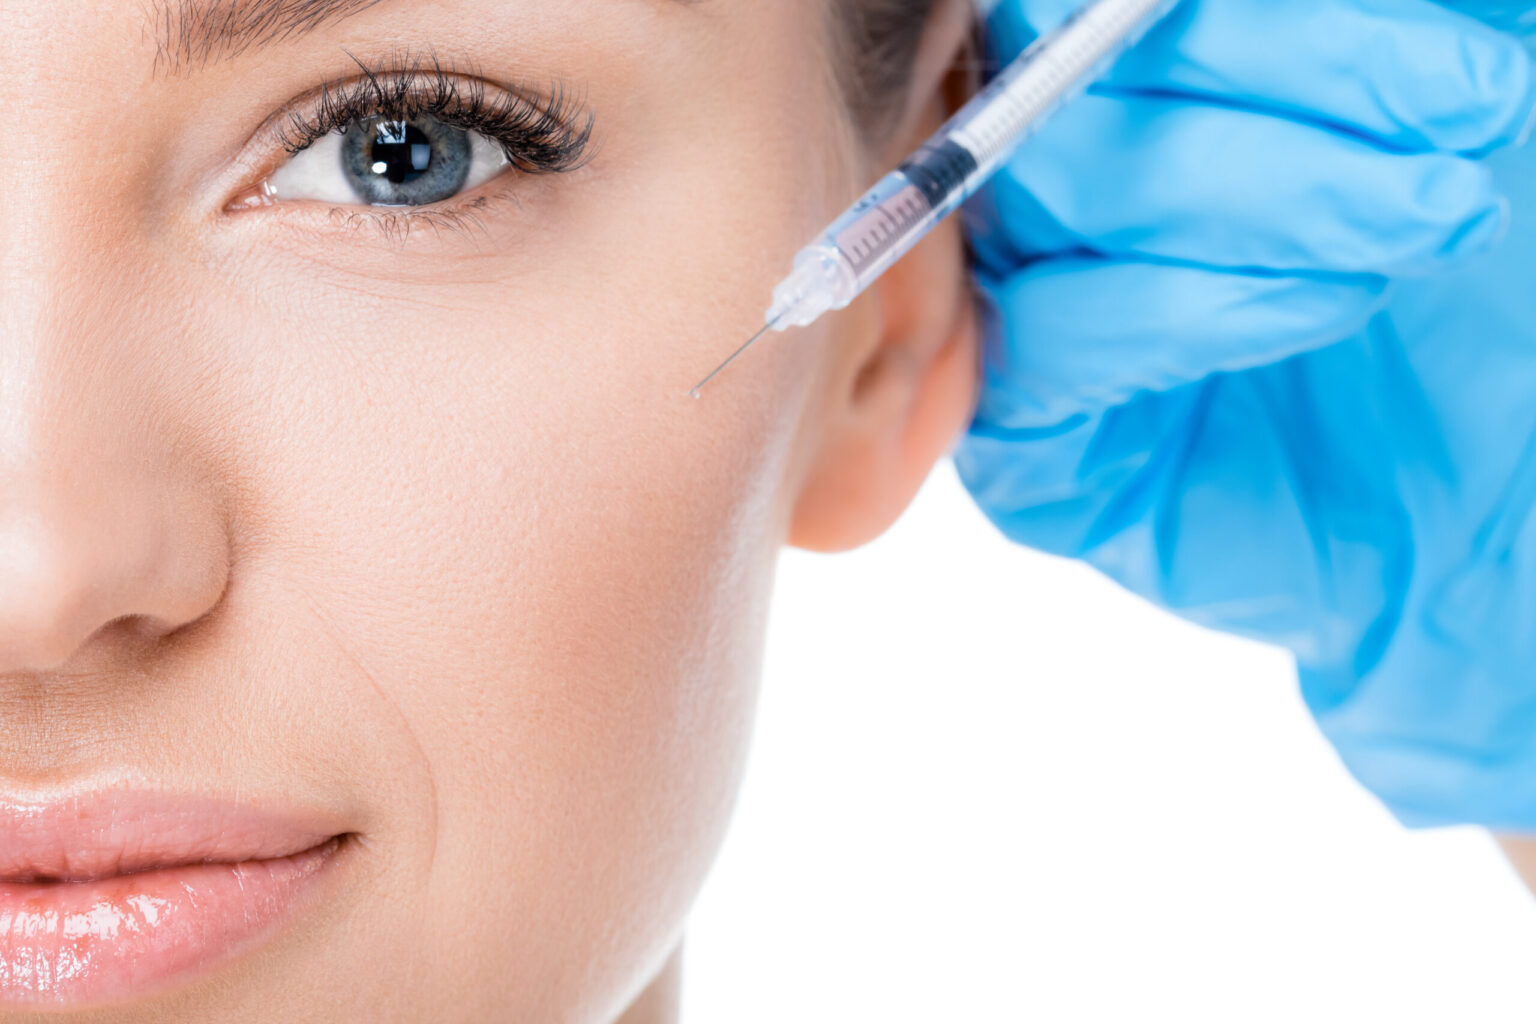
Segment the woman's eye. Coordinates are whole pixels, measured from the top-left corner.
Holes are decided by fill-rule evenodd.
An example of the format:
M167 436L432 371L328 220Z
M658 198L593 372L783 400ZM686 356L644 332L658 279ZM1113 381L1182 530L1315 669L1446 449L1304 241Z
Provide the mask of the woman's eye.
M381 117L354 120L342 130L328 133L297 153L267 179L266 194L272 200L317 200L341 204L360 203L377 206L415 206L440 202L492 179L511 165L502 147L478 132L457 129L425 114L408 119Z

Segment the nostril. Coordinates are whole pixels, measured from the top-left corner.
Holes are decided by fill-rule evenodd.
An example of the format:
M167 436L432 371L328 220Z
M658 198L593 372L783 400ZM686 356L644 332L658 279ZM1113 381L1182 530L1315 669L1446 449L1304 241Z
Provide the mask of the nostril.
M119 616L107 622L97 631L97 635L115 635L143 642L156 641L175 631L176 627L163 618L152 615L131 613Z
M111 620L102 627L102 632L109 632L114 631L134 634L141 637L148 637L152 630L152 625L146 616L135 614L126 614Z

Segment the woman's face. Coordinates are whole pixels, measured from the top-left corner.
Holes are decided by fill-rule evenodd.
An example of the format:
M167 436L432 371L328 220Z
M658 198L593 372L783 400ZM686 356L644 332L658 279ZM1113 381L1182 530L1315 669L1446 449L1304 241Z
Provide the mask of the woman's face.
M0 895L0 1008L27 998L69 1007L129 999L112 1020L611 1020L668 960L730 812L748 736L771 570L814 462L848 316L766 341L695 401L686 391L752 330L792 252L849 199L871 169L838 107L824 47L823 0L318 0L180 5L183 0L0 0L0 83L17 115L0 170L0 798L18 806L107 788L212 796L293 814L346 838L265 928L211 940L211 966L186 974L160 949L161 974L134 976L110 930L154 929L121 885L47 944L17 936L47 915L28 889ZM594 121L576 170L501 171L428 210L367 207L334 191L390 164L393 186L448 156L408 148L438 138L360 136L361 172L338 179L336 150L283 151L322 107L319 88L416 65L428 86L482 81L483 107L506 101L508 85L539 103L563 83L570 126L543 125L542 141L572 148L583 115ZM160 914L196 914L170 899Z

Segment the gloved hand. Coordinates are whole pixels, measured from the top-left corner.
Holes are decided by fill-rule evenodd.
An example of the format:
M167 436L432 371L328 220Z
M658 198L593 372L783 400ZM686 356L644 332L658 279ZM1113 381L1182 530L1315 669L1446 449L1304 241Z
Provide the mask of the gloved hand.
M1505 149L1528 129L1536 98L1532 58L1516 38L1428 0L1185 0L1181 8L1022 151L968 212L981 285L993 309L981 406L955 457L961 476L987 514L1014 540L1085 560L1133 590L1198 623L1282 645L1296 653L1304 699L1350 770L1407 826L1469 823L1536 831L1536 151ZM1060 19L1077 0L1002 0L989 25L1001 60ZM1466 7L1502 17L1512 6L1467 0ZM1513 201L1508 238L1484 256L1505 224L1505 194Z

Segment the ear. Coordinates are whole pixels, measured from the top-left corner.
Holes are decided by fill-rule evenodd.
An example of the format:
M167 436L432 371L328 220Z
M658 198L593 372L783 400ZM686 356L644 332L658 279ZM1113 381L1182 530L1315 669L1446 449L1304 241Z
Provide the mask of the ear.
M855 548L882 534L904 511L938 460L945 456L974 413L978 377L978 328L960 218L952 215L832 323L837 358L830 368L820 437L792 514L788 543L809 550L829 552ZM969 2L940 4L919 54L902 128L893 141L891 164L904 157L936 131L968 93L970 76L958 80L969 37Z

